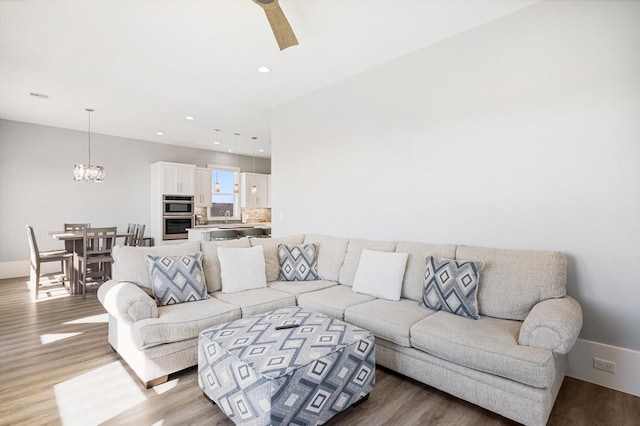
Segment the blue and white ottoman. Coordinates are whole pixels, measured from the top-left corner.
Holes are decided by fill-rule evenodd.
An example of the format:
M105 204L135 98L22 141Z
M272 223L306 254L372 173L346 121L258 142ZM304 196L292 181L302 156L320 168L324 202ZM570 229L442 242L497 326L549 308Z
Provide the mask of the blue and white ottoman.
M205 330L199 334L198 365L198 382L205 395L219 406L235 424L252 425L288 424L307 425L321 424L368 395L375 383L375 342L371 332L329 317L297 307L291 307L234 321ZM298 324L298 327L276 330L276 326Z

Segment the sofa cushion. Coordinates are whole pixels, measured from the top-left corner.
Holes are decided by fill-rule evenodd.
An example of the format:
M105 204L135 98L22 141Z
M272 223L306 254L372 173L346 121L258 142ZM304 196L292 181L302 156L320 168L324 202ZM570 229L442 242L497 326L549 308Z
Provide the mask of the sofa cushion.
M373 241L352 239L349 242L344 262L340 271L338 282L343 285L352 286L359 263L362 250L366 249L379 251L390 252L395 250L396 243L394 242Z
M247 248L251 247L249 239L245 237L240 239L215 241L200 241L200 249L203 254L203 261L202 261L208 292L211 293L222 289L222 285L220 268L220 264L218 256L217 247Z
M477 370L509 379L538 388L549 388L555 380L554 358L550 351L543 349L518 345L518 338L521 322L481 316L477 321L443 311L439 311L414 324L410 329L411 345L415 348L449 361Z
M220 292L213 293L214 297L225 302L240 307L243 317L260 314L281 308L296 305L296 299L293 295L267 287L263 288L234 293L227 294Z
M192 255L170 256L146 256L146 260L148 265L152 283L153 293L159 306L196 301L207 298L207 289L202 264L202 253L199 252Z
M422 300L422 295L424 280L424 274L426 265L425 258L430 255L448 258L455 258L456 245L446 245L428 244L413 242L398 242L395 251L399 253L408 253L407 263L402 286L401 297L418 301Z
M477 303L477 293L479 282L479 274L483 266L483 262L457 260L432 256L428 256L426 260L425 279L423 294L420 306L435 310L441 310L474 319L479 319Z
M321 280L338 281L340 272L346 255L349 239L343 238L314 235L307 235L304 240L304 244L309 244L313 243L317 245L318 273Z
M337 282L333 281L319 280L313 281L275 281L268 283L268 287L291 294L297 297L301 294L319 290L337 285Z
M152 291L151 279L146 261L146 255L157 256L174 256L194 254L200 251L200 243L197 241L174 245L165 245L150 247L142 247L124 246L116 245L112 250L113 263L112 270L113 279L117 281L128 281L146 289L150 295Z
M266 287L265 266L265 262L262 248L261 246L246 248L217 247L220 265L222 285L222 293L233 293L253 289L262 288Z
M371 331L377 337L402 346L410 347L410 327L415 323L435 312L430 310L419 307L416 301L408 299L402 299L395 301L377 299L372 301L348 307L345 311L344 316L344 320L349 323Z
M400 298L402 283L408 254L404 253L384 252L365 249L361 252L361 256L352 287L355 292L372 295L376 297L394 301L398 301Z
M241 310L237 307L220 301L214 298L209 298L204 300L189 303L170 305L158 307L158 317L143 319L132 324L132 335L135 345L141 349L163 344L198 338L200 331L216 325L235 320L241 318Z
M481 281L478 292L478 305L480 315L517 320L524 320L535 304L546 299L564 297L566 293L566 282L567 264L565 256L560 252L544 251L506 250L459 246L456 253L456 259L470 259L483 261L485 265L482 271Z
M346 308L376 299L372 296L353 292L351 286L337 285L331 287L316 291L306 293L298 295L298 306L303 307L344 321L344 312Z
M300 234L300 235L276 238L251 238L250 241L252 247L257 246L261 246L263 247L265 262L265 269L267 282L275 281L278 280L280 269L277 248L279 244L301 244L304 239L304 235Z
M318 280L316 248L316 244L304 244L294 245L278 244L278 255L280 267L279 281L309 281Z

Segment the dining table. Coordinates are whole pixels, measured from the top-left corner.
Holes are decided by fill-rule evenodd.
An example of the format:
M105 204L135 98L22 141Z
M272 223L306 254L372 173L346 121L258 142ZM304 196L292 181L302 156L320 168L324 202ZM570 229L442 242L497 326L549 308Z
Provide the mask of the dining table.
M81 290L79 283L79 266L78 255L82 255L83 251L83 245L84 235L83 231L48 231L47 234L57 240L65 241L65 246L68 251L72 251L74 254L73 269L71 273L69 289L70 294L79 294ZM133 237L132 233L116 231L116 240L120 238Z

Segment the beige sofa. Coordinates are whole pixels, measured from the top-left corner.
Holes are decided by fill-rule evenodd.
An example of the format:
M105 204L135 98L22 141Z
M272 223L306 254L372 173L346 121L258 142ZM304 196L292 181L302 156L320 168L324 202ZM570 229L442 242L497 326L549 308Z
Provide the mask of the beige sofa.
M114 247L114 279L99 287L98 297L109 313L109 342L147 386L163 382L169 374L197 364L197 339L200 331L217 324L295 304L337 318L372 331L376 337L376 363L524 424L541 425L546 423L566 371L567 354L574 345L582 325L582 312L579 304L566 294L566 258L559 252L502 250L452 245L371 241L313 235L300 235L285 238L263 239L246 239L218 242L205 241L149 248ZM479 321L419 307L424 279L425 259L428 255L485 262L478 289ZM159 307L149 295L151 285L144 254L165 255L191 254L198 251L203 252L203 265L210 298L202 301ZM399 301L384 300L351 291L362 249L409 253ZM246 247L263 245L267 287L238 293L222 293L217 246ZM318 281L279 282L278 244L296 244L317 243Z

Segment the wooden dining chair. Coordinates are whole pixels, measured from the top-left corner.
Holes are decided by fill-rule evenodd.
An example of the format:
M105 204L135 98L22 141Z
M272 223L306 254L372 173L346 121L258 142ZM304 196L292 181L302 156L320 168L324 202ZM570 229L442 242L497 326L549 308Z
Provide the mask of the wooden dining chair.
M87 228L91 227L91 223L65 223L64 226L64 231L81 231L85 228Z
M70 279L69 273L72 269L73 253L65 250L61 250L39 251L33 227L26 225L28 239L30 250L30 285L33 301L37 300L39 292L41 269L41 263L46 262L61 262L61 271L63 275L62 281L64 286L65 279Z
M144 233L146 225L142 224L137 224L129 223L127 229L127 233L133 235L125 237L124 246L138 246L142 245L142 242L144 238Z
M76 261L78 264L79 275L77 280L82 289L83 298L86 298L87 285L90 279L97 283L98 280L105 281L111 277L111 266L113 259L111 255L111 251L115 243L117 231L117 227L107 227L105 228L84 228L83 233L83 253L76 253Z

